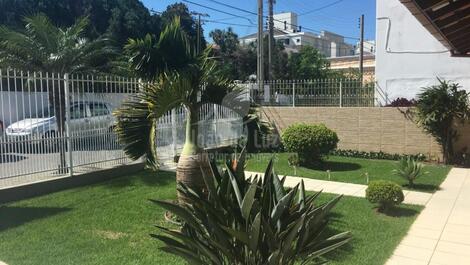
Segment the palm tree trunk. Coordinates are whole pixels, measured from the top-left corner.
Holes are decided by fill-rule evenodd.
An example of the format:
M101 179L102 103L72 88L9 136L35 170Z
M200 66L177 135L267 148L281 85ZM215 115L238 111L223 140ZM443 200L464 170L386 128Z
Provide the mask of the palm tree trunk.
M206 189L206 186L203 179L201 170L210 170L209 167L208 161L204 161L202 154L202 150L198 145L197 141L198 133L198 116L196 110L190 108L188 111L188 117L186 123L186 137L184 147L178 162L176 172L176 179L178 183L181 183L199 193L205 193ZM182 194L178 193L178 200L180 203L184 203L186 199Z

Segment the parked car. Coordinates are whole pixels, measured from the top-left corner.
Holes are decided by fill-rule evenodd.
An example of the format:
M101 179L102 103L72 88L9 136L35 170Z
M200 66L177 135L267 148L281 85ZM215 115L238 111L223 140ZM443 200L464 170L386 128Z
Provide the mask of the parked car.
M81 101L79 102L72 102L70 109L70 122L66 121L73 135L86 134L92 134L97 131L110 130L114 127L115 121L114 117L112 115L113 107L109 103L97 101ZM16 139L23 139L54 138L58 133L56 118L54 112L54 108L49 106L35 113L33 113L24 119L17 122L13 123L6 128L6 135L10 142Z

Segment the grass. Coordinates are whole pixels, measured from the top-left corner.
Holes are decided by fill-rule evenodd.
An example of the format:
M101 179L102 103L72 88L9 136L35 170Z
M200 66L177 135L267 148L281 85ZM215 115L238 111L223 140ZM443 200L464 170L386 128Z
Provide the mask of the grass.
M153 224L169 226L163 219L163 210L148 201L149 198L158 199L175 199L174 173L160 172L142 172L135 175L110 181L92 186L77 188L0 206L0 259L10 265L97 264L105 265L110 264L168 264L177 265L184 264L182 260L159 250L160 243L148 235L157 231ZM395 212L398 217L393 217L377 214L370 203L360 198L344 197L332 212L332 221L329 227L331 233L338 231L352 231L353 239L349 244L329 257L333 264L383 264L406 233L421 208L417 206L403 206ZM324 194L319 199L324 201L331 199L334 195Z
M389 180L397 183L407 189L416 190L426 192L433 192L437 190L447 175L451 168L450 166L429 164L425 164L423 171L429 173L421 176L416 180L413 188L407 186L408 182L404 179L398 176L394 175L392 171L396 168L398 161L355 158L336 156L330 156L323 162L321 166L315 168L297 167L297 176L301 177L325 180L329 180L327 170L330 170L330 180L335 181L359 184L366 184L366 172L369 176L369 181L378 180ZM272 154L253 154L247 164L247 171L263 172L268 159L272 158ZM294 176L294 169L288 165L288 158L290 154L286 153L280 153L275 155L275 169L278 174Z

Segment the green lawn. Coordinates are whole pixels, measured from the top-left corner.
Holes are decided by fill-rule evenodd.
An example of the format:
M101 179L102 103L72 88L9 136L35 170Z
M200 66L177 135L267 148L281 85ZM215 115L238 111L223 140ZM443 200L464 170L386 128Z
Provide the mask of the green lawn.
M407 185L408 181L395 175L391 172L395 169L398 162L389 160L378 160L355 158L336 156L329 156L320 167L314 168L299 167L297 170L297 176L301 177L318 179L323 180L328 180L327 170L330 170L330 175L331 181L345 182L359 184L366 184L366 173L368 173L370 181L377 180L390 180L403 186L407 189L411 189ZM435 192L447 175L451 167L442 165L426 164L423 171L429 173L418 178L413 189L426 192ZM251 158L248 160L247 167L248 171L264 172L267 163L273 154L251 154ZM289 153L280 153L275 155L275 171L281 175L294 175L294 169L288 165Z
M155 205L149 202L148 198L159 199L175 199L174 173L158 172L160 173L143 172L133 176L122 178L91 186L78 188L0 206L0 259L10 265L98 264L102 265L113 264L170 264L175 265L184 264L181 260L158 250L160 243L147 235L156 231L152 224L168 225L163 220L163 211ZM404 206L395 212L401 217L391 217L377 214L370 203L360 198L344 197L333 212L330 232L351 230L354 238L350 243L330 257L332 264L345 264L370 265L383 264L400 240L406 233L421 208L417 206ZM319 199L326 200L334 196L325 194Z

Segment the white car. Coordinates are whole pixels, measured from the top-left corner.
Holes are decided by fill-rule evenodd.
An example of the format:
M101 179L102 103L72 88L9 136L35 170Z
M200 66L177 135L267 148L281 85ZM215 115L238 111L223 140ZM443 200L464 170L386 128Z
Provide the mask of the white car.
M72 102L70 109L70 122L68 122L70 129L73 134L88 133L95 131L111 130L115 124L115 120L112 115L113 107L108 103L96 101L85 101L81 102ZM48 107L35 113L24 119L9 125L6 129L5 133L9 139L53 138L57 133L58 129L53 107Z

